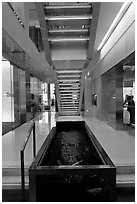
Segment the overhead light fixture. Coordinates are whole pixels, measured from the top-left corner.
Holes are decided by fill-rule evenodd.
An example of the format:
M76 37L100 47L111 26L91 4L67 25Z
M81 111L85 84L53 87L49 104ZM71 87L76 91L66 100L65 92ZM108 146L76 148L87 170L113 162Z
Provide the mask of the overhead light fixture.
M73 41L85 41L89 40L89 37L82 37L84 38L81 37L79 38L49 38L48 40L52 42L60 42Z
M112 23L109 29L104 37L102 41L97 49L98 50L102 49L102 48L105 44L111 35L121 19L124 15L127 10L132 3L133 2L127 2L123 3L123 4L120 10Z
M78 15L74 16L45 16L45 20L48 20L53 21L53 20L55 21L58 20L56 21L61 20L87 20L92 19L92 16L90 15Z
M82 4L79 4L75 5L58 5L60 6L56 5L55 6L53 5L54 6L50 5L52 6L47 6L46 4L45 8L48 9L68 9L72 8L70 9L81 8L79 9L83 8L81 9L87 8L91 8L91 5L89 4L86 5Z
M88 29L52 29L54 30L49 30L49 33L65 33L76 32L80 33L78 32L88 32Z
M84 37L82 38L49 38L48 40L52 42L60 42L73 41L85 41L89 40L89 37Z

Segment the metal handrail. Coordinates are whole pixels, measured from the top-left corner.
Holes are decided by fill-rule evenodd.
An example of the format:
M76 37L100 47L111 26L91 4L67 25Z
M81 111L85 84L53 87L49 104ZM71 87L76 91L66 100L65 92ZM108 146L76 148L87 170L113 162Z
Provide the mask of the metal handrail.
M25 201L25 177L24 162L24 151L26 147L30 137L32 131L33 129L33 155L35 159L36 153L36 145L35 130L35 121L32 122L34 123L32 123L28 133L28 135L24 142L24 143L20 151L21 163L21 184L22 196L22 200Z

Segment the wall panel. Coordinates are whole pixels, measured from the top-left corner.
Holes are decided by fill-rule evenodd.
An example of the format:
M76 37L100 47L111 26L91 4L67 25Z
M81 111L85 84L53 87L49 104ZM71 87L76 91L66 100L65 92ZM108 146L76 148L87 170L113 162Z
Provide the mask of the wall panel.
M126 54L127 56L134 51L135 51L135 24L134 22L128 30L127 29L126 36L126 45L127 49L126 50Z

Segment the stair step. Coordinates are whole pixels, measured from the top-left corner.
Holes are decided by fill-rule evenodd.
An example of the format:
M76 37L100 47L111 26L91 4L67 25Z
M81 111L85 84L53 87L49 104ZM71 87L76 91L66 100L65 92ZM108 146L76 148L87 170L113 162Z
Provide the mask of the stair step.
M61 101L64 100L69 100L67 99L74 100L79 100L79 97L76 98L78 99L72 99L72 96L64 96L66 97L62 96L61 97Z
M80 89L80 83L74 83L76 84L68 83L64 84L66 83L58 83L60 88L63 87L72 87L70 88L75 87L79 87Z
M79 88L71 90L72 89L68 89L60 90L60 89L59 87L60 92L73 92L71 93L76 92L80 92L80 89Z
M76 87L72 88L65 86L67 87L59 87L60 90L67 90L71 91L76 90L80 90L80 87Z
M60 93L61 98L62 97L66 96L70 96L72 99L74 98L78 99L75 97L79 97L80 94L79 93L75 94L64 93ZM75 96L74 97L74 95L75 95Z
M61 107L70 107L68 106L74 107L78 107L78 104L61 104Z
M80 94L80 91L70 92L72 91L60 91L61 96L62 95L64 94L68 94L71 95L69 94L74 95L78 94L76 95Z
M64 103L78 103L80 101L77 99L78 100L74 99L68 99L70 100L65 99L67 100L63 99L59 102Z
M71 109L76 110L80 107L76 106L78 107L74 106L71 107L71 108L68 106L61 106L61 109L67 110L65 109L70 109L73 110Z
M21 171L20 167L3 167L2 170L2 176L20 176L21 175ZM25 172L25 175L28 175L28 170L29 166L24 168Z
M117 174L135 174L135 164L133 164L131 165L127 166L129 165L116 165Z
M78 110L62 110L60 111L68 114L69 113L78 113Z
M119 187L135 187L135 174L120 174L116 175L116 186Z
M74 83L80 82L80 79L74 80L76 79L58 79L58 82L76 82Z
M66 109L64 110L69 109L73 110L71 109L76 110L80 107L76 106L78 107L74 106L71 107L67 106L61 106L61 109Z
M64 109L66 108L61 108L61 111L65 111L68 112L66 111L75 112L79 110L77 109L72 109L70 108L66 109L68 108Z
M72 95L70 96L75 95L79 95L81 93L79 92L69 92L63 93L65 92L60 92L60 95Z
M5 176L3 177L2 178L2 189L21 189L21 177L19 176L7 176L9 177ZM29 176L25 176L25 187L28 188L29 188Z
M63 102L61 100L60 104L63 105L73 104L72 105L78 104L78 102L67 102L69 101Z

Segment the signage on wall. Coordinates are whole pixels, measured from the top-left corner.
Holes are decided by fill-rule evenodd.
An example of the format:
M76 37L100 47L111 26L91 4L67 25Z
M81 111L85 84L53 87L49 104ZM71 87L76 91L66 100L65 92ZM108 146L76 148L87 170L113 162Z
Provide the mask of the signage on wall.
M97 95L96 94L92 94L92 105L98 106L97 105Z

